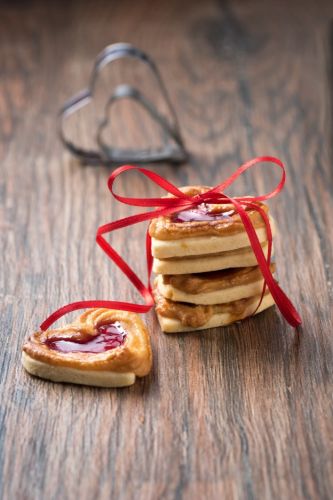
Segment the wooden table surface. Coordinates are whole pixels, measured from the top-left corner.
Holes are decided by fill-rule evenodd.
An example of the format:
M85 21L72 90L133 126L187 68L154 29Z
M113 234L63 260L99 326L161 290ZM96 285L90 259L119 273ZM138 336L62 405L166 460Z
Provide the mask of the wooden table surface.
M332 224L332 27L333 5L329 1L223 2L191 0L96 2L4 2L0 9L0 128L1 264L0 268L1 312L0 497L6 499L283 499L327 499L333 496L332 330L333 237ZM148 51L157 61L176 108L191 161L177 169L167 164L151 167L176 184L217 184L242 162L261 153L278 156L287 164L287 188L270 204L278 226L275 249L279 280L302 314L303 326L295 333L274 308L254 318L226 328L190 334L162 335L153 311L145 316L151 334L154 362L152 373L131 387L117 391L48 383L28 376L20 366L21 345L51 311L71 301L94 298L140 300L131 287L93 241L97 226L134 211L113 201L105 185L111 168L82 166L65 152L56 135L56 112L65 100L87 84L95 55L106 45L116 41L129 41ZM146 122L137 109L131 111L126 103L113 122L115 140L130 144L156 140L154 128ZM114 234L113 243L144 276L144 225ZM230 193L262 193L276 184L277 176L257 170L232 186ZM134 175L118 182L118 191L145 196L162 194L142 178ZM79 118L74 130L85 144L92 138L91 112ZM123 78L116 65L111 77ZM99 86L112 88L107 79Z

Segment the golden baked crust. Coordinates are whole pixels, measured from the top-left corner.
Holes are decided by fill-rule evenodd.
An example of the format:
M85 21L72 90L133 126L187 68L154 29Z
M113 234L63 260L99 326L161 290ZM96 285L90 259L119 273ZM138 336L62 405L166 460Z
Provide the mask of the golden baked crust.
M251 266L253 267L233 268L216 271L193 274L166 275L162 275L163 284L168 285L168 284L177 289L189 294L200 294L228 288L255 282L262 279L262 274L259 266ZM275 272L275 264L271 264L271 272Z
M217 220L207 221L175 222L172 220L172 216L160 217L151 220L149 228L149 232L150 236L158 240L176 240L190 237L203 236L225 236L239 233L245 231L243 224L240 217L237 213L232 213L229 218ZM206 192L211 188L204 186L187 186L178 188L186 194L192 196ZM255 210L249 208L248 213L255 228L264 227L265 223L260 214ZM234 209L233 205L211 205L209 209L213 212L222 212L229 211ZM267 214L269 210L267 205L257 202L256 204L262 208Z
M180 302L174 302L162 296L155 285L154 290L154 295L156 307L156 311L158 315L165 317L179 320L183 327L198 328L207 323L214 314L226 313L230 315L230 323L237 321L244 318L244 313L253 303L253 312L255 311L260 299L260 295L255 297L246 298L223 304L209 305L196 305ZM268 289L265 294L269 294Z
M106 370L121 373L134 372L138 377L148 375L152 364L152 355L149 337L147 329L139 315L129 312L99 308L95 309L89 309L82 314L73 322L61 328L35 332L23 346L23 351L34 359L54 366L74 368L84 370L104 371ZM96 336L96 327L116 321L120 322L127 334L124 344L111 350L99 353L77 352L59 352L48 347L45 341L59 338L71 340L85 339L89 336Z

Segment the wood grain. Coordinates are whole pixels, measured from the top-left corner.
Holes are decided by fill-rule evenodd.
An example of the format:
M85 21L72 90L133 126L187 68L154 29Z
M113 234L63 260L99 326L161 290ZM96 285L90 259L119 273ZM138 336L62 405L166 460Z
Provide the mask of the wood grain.
M1 261L0 272L1 314L0 497L6 499L203 499L332 499L333 477L332 330L333 263L332 94L333 69L332 2L326 1L216 2L212 0L116 2L98 0L93 2L3 2L0 8L0 131ZM137 299L135 293L93 242L98 224L129 214L130 210L113 202L105 186L110 170L104 167L82 167L70 158L56 138L56 113L65 99L87 84L94 56L106 45L119 40L135 43L157 59L178 113L191 161L178 169L167 165L153 168L179 185L190 183L217 184L243 161L259 153L279 156L288 166L288 183L282 195L270 205L280 228L275 247L279 280L301 312L304 326L295 333L274 310L230 327L197 334L165 336L160 331L153 312L147 316L154 352L154 368L150 376L128 389L111 391L53 384L30 378L19 365L22 341L54 309L73 300L95 298ZM116 234L113 242L144 276L143 226ZM230 192L264 192L276 179L272 174L243 177ZM140 177L119 181L119 189L145 196L158 193ZM123 122L117 138L132 140L137 122L150 140L152 127L133 117ZM90 122L81 120L76 128L84 141L92 140Z

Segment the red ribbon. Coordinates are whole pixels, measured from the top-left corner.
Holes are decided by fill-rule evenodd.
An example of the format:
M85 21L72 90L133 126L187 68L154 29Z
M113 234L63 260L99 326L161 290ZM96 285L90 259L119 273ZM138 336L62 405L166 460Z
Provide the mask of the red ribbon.
M46 330L59 318L68 313L79 309L100 307L142 313L148 312L154 304L150 280L152 268L151 238L147 230L146 247L148 278L147 285L144 284L132 269L107 241L103 235L116 230L161 216L165 216L186 209L196 208L200 203L211 204L233 204L239 214L249 238L253 250L265 281L260 301L256 309L257 310L263 298L267 286L277 306L290 325L295 327L301 324L301 318L292 303L274 279L270 270L272 243L272 234L269 219L266 213L256 202L264 201L274 197L282 190L286 178L284 165L278 158L263 156L251 160L242 165L228 178L220 184L204 193L193 196L186 195L175 186L159 175L146 169L132 166L123 166L116 169L110 176L108 180L108 186L111 193L119 202L133 206L144 207L154 207L152 211L141 213L108 223L98 228L96 237L96 241L112 261L120 268L144 299L145 304L139 304L117 301L110 301L94 300L74 302L59 309L49 316L40 326L41 330ZM275 189L264 195L253 197L229 197L223 192L242 174L260 162L267 162L279 167L281 171L281 178ZM134 169L174 196L161 198L136 198L120 196L114 192L113 185L116 178L121 174ZM246 208L252 209L260 212L266 226L268 245L268 254L266 258Z

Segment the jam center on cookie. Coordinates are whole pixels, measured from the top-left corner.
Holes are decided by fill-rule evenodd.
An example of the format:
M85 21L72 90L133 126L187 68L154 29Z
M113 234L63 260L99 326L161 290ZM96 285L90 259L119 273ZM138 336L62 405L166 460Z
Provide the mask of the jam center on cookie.
M101 353L118 347L124 344L127 334L126 332L118 321L116 322L99 326L97 329L97 334L87 339L86 337L81 341L77 339L73 340L62 338L61 337L49 339L45 342L50 349L65 353L79 352L96 353Z
M181 211L172 215L171 218L173 222L179 223L183 222L202 221L211 221L225 219L230 219L235 212L232 208L224 211L222 209L218 211L210 208L207 204L203 203L197 207L192 209Z

